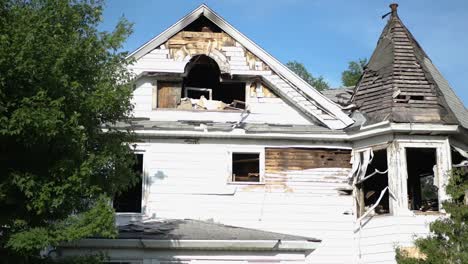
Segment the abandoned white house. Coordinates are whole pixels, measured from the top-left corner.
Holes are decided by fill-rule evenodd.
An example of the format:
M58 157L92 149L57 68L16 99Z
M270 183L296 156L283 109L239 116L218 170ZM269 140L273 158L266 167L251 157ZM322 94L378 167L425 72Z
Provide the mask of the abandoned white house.
M395 246L411 247L414 236L427 234L429 222L445 214L440 202L448 198L444 190L452 165L467 159L468 113L464 105L399 18L396 4L392 4L391 14L361 79L354 89L331 90L320 93L241 33L204 4L129 55L135 62L130 66L135 75L134 118L131 123L116 124L123 128L131 126L140 138L135 144L142 179L141 184L114 200L120 234L117 239L90 238L63 245L57 251L60 257L104 251L112 262L131 263L395 263Z

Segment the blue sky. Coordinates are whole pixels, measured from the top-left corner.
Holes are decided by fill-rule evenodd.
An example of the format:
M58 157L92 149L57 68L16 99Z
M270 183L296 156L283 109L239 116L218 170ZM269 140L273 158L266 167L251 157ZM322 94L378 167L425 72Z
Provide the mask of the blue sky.
M360 58L370 57L386 21L380 17L389 11L388 5L394 1L384 0L362 0L358 1L342 0L207 0L203 1L193 0L130 0L107 0L102 28L110 31L122 15L134 24L134 31L123 48L131 52L170 26L202 3L206 4L240 31L282 62L293 60L301 61L314 76L323 75L333 88L341 85L341 73L347 66L348 61ZM466 78L468 77L468 0L441 1L437 0L400 0L399 5L399 16L412 33L435 64L447 79L466 106L468 101L468 91Z

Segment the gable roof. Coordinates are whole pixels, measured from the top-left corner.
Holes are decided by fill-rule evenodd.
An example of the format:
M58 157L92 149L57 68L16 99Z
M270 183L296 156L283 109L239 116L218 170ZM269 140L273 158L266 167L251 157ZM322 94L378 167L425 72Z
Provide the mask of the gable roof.
M282 84L285 80L289 82L299 90L300 94L294 93L301 97L305 97L321 107L327 114L322 115L316 111L317 108L313 106L303 106L295 100L290 100L294 103L297 103L301 110L308 112L320 121L329 127L335 129L340 129L349 126L354 122L347 114L343 112L339 106L329 99L324 96L310 85L269 54L223 19L206 5L203 4L157 36L152 39L130 54L129 58L139 59L170 39L174 35L181 31L201 16L204 16L220 28L244 47L251 52L270 67L274 72L284 79L278 84ZM329 120L331 115L342 123L338 125ZM273 80L273 86L279 80Z
M459 124L466 128L468 127L468 113L462 102L456 95L448 83L432 63L427 55L400 19L397 13L397 4L391 4L392 11L389 19L380 37L376 47L353 94L352 101L368 119L369 123L385 121L408 123L422 123Z

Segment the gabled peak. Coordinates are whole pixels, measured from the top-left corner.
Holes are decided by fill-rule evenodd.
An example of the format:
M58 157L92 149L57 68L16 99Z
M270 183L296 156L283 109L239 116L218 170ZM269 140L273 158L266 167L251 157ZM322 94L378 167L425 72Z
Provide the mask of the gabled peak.
M185 67L184 63L190 60L193 55L208 55L217 62L222 74L229 74L233 76L254 77L260 78L269 86L278 86L278 90L285 90L284 86L291 87L298 96L294 96L285 92L282 96L291 100L300 100L305 107L301 111L328 127L335 129L341 129L350 125L354 122L338 105L324 96L251 40L240 32L207 6L203 4L198 7L167 29L130 54L128 58L134 60L136 64L146 56L161 56L170 61L164 64L166 68L157 70L152 64L148 67L138 66L140 72L148 72L149 67L152 73L160 71L167 72L183 73ZM189 46L197 52L187 52ZM181 43L177 43L179 37L183 38ZM171 41L175 49L169 48ZM203 40L193 40L197 37ZM179 46L178 50L175 46ZM145 65L142 61L141 65Z
M202 32L211 32L220 33L223 31L222 30L219 26L214 23L203 14L201 14L198 18L184 28L183 31Z

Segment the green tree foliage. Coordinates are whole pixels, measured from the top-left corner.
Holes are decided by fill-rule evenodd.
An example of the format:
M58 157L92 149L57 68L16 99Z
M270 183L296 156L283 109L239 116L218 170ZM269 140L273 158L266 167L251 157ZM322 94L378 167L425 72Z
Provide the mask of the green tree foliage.
M30 263L44 247L93 235L112 237L115 233L113 209L109 206L109 197L135 183L137 179L130 167L135 162L129 145L123 142L131 142L132 131L117 131L108 125L129 118L132 108L130 101L132 88L129 82L130 76L126 69L126 54L119 51L123 42L131 32L131 25L122 18L112 32L104 32L97 29L102 18L103 2L96 0L0 0L0 258L8 263Z
M443 207L449 215L449 217L445 217L437 220L430 225L431 235L425 238L420 238L415 241L415 245L425 258L413 258L400 249L397 249L397 262L401 264L457 264L468 263L468 207L464 201L465 195L468 188L468 173L462 169L456 169L452 171L447 188L447 192L451 198L450 200L443 202Z
M319 76L318 78L313 77L312 75L305 67L302 63L295 61L291 61L286 63L286 66L300 77L305 81L315 88L320 91L327 89L329 89L329 84L324 80L323 76Z
M342 72L342 82L343 86L349 87L353 87L357 84L363 73L364 69L368 62L366 58L362 59L357 60L359 61L353 61L349 62L348 67L348 69Z

